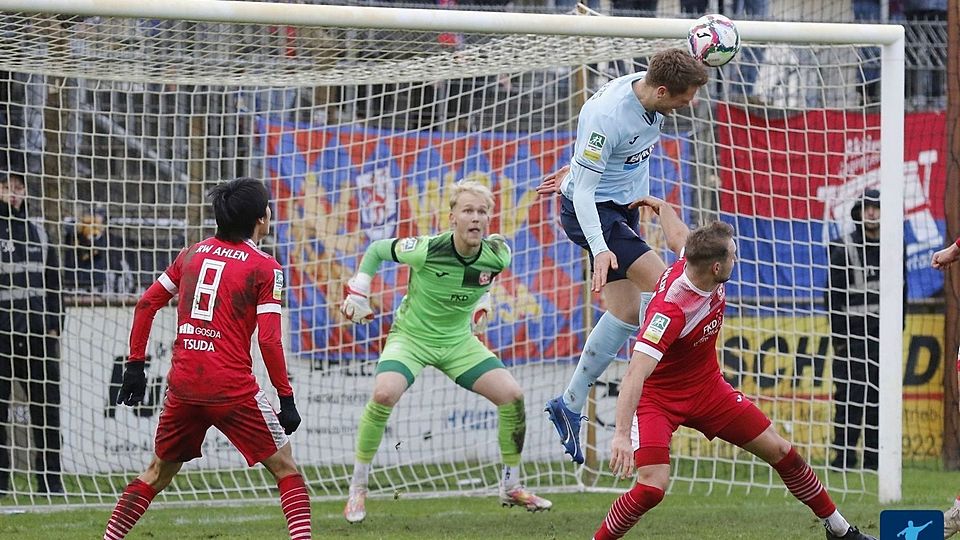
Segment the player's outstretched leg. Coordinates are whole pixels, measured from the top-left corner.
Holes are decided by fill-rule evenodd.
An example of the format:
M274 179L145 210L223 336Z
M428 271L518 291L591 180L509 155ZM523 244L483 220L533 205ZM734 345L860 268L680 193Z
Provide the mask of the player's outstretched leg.
M166 462L155 455L145 472L128 484L119 498L118 502L108 521L103 538L105 540L119 540L124 538L143 515L156 495L170 483L182 466L181 462Z
M790 447L785 457L772 465L781 477L789 491L799 500L808 506L823 522L827 540L876 540L875 537L862 533L859 529L849 524L839 511L815 473L794 448Z
M552 507L552 502L536 495L520 483L520 468L521 454L525 438L525 411L523 398L519 397L508 403L497 406L499 423L498 434L498 441L500 448L503 465L499 494L501 504L508 507L521 506L532 512L548 510ZM522 396L520 389L516 386L515 393ZM496 373L492 374L493 377L502 376L504 374Z
M501 367L495 367L484 372L471 382L462 377L457 379L458 384L474 392L483 396L497 406L498 420L498 440L503 466L498 498L503 506L521 506L532 512L551 509L552 505L550 501L536 495L522 485L520 481L520 462L526 434L526 416L522 389L507 369ZM490 353L484 346L479 356L489 358ZM482 367L486 361L477 364Z
M664 496L664 490L654 486L638 483L632 489L619 497L613 504L607 515L594 535L593 540L612 540L621 538L636 524L645 513L661 502Z
M756 455L771 465L780 476L788 490L800 501L810 508L822 521L825 528L827 540L876 540L876 538L863 533L849 523L839 511L814 471L796 451L791 444L776 432L768 418L756 406L750 405L741 415L718 433L719 438L735 444ZM758 426L767 426L757 435Z
M353 476L349 491L349 495L343 513L346 520L351 523L358 523L363 521L366 515L365 504L370 466L382 439L387 423L392 411L392 407L370 400L366 405L359 424L356 448L356 456Z
M960 496L959 494L952 507L944 512L944 539L950 538L960 530Z
M605 312L588 336L575 371L566 389L563 394L547 402L545 410L556 429L566 452L577 464L582 464L584 460L580 439L581 414L586 402L589 390L606 369L629 338L637 332L639 326L624 322L609 312Z
M102 540L119 540L124 538L146 511L157 492L148 484L137 478L127 485L120 497L116 506L111 515Z

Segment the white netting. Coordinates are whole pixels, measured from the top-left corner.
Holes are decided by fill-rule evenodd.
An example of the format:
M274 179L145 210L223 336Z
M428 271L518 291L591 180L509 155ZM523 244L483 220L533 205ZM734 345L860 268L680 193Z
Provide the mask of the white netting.
M557 200L539 198L533 189L543 175L569 161L579 105L605 80L640 68L646 55L682 40L584 38L547 35L451 34L403 31L7 14L2 25L9 52L0 59L7 89L8 143L27 156L30 202L44 207L54 241L82 272L64 269L67 311L61 366L64 484L72 502L111 504L127 481L148 462L175 326L172 308L160 312L151 335L148 404L134 409L113 406L136 297L183 246L212 233L212 216L202 194L221 179L245 175L266 178L274 193L276 229L267 245L287 271L287 362L304 422L292 443L313 495L343 497L349 480L357 421L371 389L375 360L407 276L403 269L384 267L374 286L379 316L373 325L356 330L337 315L343 282L355 271L362 249L375 238L433 233L446 228L445 191L454 181L472 177L492 185L498 204L492 229L508 236L515 263L496 285L497 316L486 339L511 368L526 393L525 481L542 491L613 486L604 464L621 365L614 365L598 385L586 468L576 468L562 459L559 441L540 409L565 387L589 325L601 311L585 302L584 255L559 229ZM828 463L832 416L829 335L822 303L827 231L849 201L834 197L876 182L875 164L858 166L845 151L850 140L878 140L876 108L864 104L863 53L853 46L752 44L735 65L716 71L694 106L669 117L652 162L652 193L679 204L691 225L718 215L738 226L741 267L731 284L722 355L725 373L759 404L821 472ZM491 493L497 482L496 408L428 369L396 407L374 466L371 488L378 493ZM761 462L684 429L674 440L675 489L746 487L782 491L780 480ZM272 479L260 468L248 469L223 436L211 430L201 459L190 463L160 499L271 498ZM24 394L16 394L12 409L13 481L4 503L26 506L50 500L37 497ZM868 475L859 468L823 477L835 493L871 491ZM74 234L99 215L109 240L90 249ZM664 249L656 226L643 225L652 245ZM742 79L747 80L748 97L735 93Z

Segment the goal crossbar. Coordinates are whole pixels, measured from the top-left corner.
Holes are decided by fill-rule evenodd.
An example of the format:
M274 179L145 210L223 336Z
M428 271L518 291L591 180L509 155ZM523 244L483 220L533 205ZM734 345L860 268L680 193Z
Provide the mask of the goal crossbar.
M379 28L420 31L490 33L541 34L600 37L675 38L685 36L690 24L688 19L627 17L574 17L569 15L393 8L246 2L213 0L144 0L136 2L121 0L1 0L0 10L27 13L53 13L84 16L103 16L192 20L196 21L321 26L337 26L366 29ZM834 44L892 44L904 38L904 28L899 25L856 25L833 23L738 21L737 26L744 41L793 43L826 42Z

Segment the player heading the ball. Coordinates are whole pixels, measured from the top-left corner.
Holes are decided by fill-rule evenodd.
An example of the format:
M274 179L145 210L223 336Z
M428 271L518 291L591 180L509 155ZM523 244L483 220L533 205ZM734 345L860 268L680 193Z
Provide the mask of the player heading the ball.
M546 410L557 431L565 450L577 464L584 461L580 439L581 415L589 390L631 336L635 334L657 279L666 265L639 234L639 210L627 206L632 202L650 194L650 158L659 140L665 115L690 104L699 88L709 81L706 67L681 48L671 48L659 52L650 59L648 70L614 79L603 86L583 105L579 115L574 155L571 164L548 176L537 189L540 194L561 193L561 223L568 238L589 252L593 272L592 291L602 292L607 310L600 318L587 338L577 366L564 392L546 403Z

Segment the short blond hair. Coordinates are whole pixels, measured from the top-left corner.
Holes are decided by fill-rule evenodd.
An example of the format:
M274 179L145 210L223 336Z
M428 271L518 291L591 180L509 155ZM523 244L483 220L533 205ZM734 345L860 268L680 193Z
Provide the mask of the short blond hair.
M479 196L485 199L489 206L489 210L493 211L494 205L494 198L490 189L485 185L479 182L470 180L472 181L462 181L455 184L450 193L449 205L451 211L455 209L457 203L460 195L464 193L471 193Z

